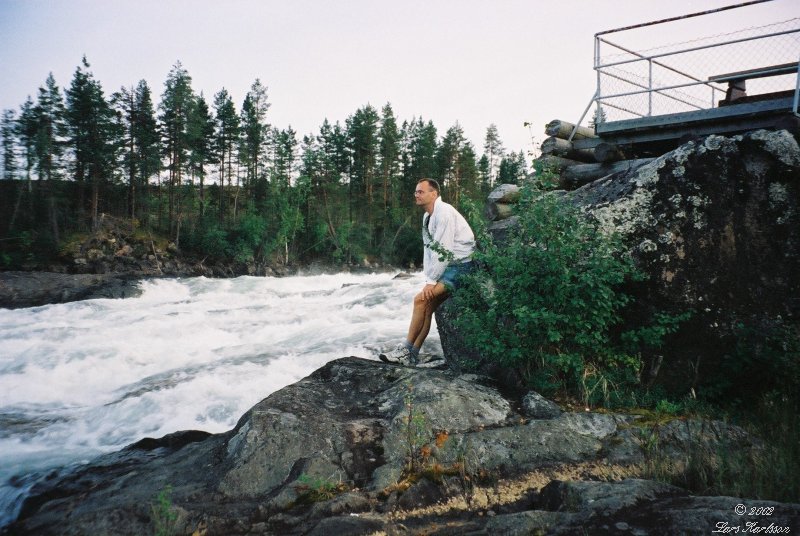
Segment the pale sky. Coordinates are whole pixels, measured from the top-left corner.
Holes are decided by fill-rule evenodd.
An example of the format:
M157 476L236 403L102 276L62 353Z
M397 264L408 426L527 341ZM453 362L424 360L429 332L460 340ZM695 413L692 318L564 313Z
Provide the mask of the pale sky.
M317 133L324 119L341 122L368 102L379 109L389 101L400 123L415 116L433 120L441 135L458 120L480 155L487 126L496 124L506 150L530 150L544 139L543 126L553 118L577 121L594 92L593 35L599 31L741 3L735 0L341 0L0 0L0 109L18 109L30 93L34 97L50 71L63 91L85 53L107 96L115 90L147 80L158 103L168 72L178 59L193 78L193 88L212 101L215 93L225 86L239 108L250 85L257 77L268 87L269 123L281 129L291 125L299 135ZM677 40L722 33L736 25L742 27L800 16L800 0L776 0L762 5L733 10L723 17L701 17L688 34L668 36ZM640 38L647 44L650 33L640 32Z

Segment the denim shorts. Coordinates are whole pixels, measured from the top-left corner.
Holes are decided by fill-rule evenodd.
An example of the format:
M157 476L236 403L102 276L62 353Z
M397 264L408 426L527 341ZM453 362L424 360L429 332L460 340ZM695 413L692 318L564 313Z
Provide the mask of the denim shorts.
M443 274L439 280L446 288L451 293L461 287L463 283L463 276L469 274L474 268L474 264L471 260L466 262L456 263L448 265Z

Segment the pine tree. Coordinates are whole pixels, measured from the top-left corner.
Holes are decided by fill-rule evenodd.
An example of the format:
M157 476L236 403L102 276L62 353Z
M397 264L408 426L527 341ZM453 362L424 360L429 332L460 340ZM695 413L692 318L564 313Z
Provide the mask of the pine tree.
M267 99L267 88L261 84L260 80L256 79L245 98L242 106L241 119L241 132L242 136L240 152L240 159L245 168L245 188L251 190L262 175L266 158L265 151L269 130L269 126L266 122L266 115L270 105Z
M219 205L219 221L223 222L226 214L225 197L225 181L227 177L228 190L233 190L233 178L234 172L233 165L236 145L239 133L239 119L232 99L226 89L224 88L215 95L214 101L216 134L215 132L215 148L219 165L219 190L220 194ZM234 221L236 218L236 214L238 197L234 196Z
M36 105L33 110L36 123L35 149L37 173L40 181L44 181L46 191L48 220L52 240L56 245L60 240L57 193L53 181L61 177L62 172L61 163L66 133L64 100L51 72L42 88L40 87Z
M484 153L479 160L477 166L481 188L482 195L485 196L489 194L491 190L490 179L490 169L488 156Z
M369 104L355 112L347 121L348 146L352 159L350 182L353 195L353 202L358 202L361 207L361 221L365 221L369 226L374 222L373 207L377 172L378 150L378 130L379 116L377 110Z
M123 153L122 162L125 169L128 183L128 214L131 219L136 218L140 208L139 201L142 197L142 192L149 180L160 168L160 162L157 127L149 87L142 79L136 87L122 88L112 95L112 103L117 111L123 138Z
M3 161L2 176L4 180L12 180L16 178L18 167L16 149L16 128L15 111L6 108L3 112L0 122L0 135L2 138L2 153Z
M205 193L205 186L206 166L217 158L214 145L215 122L202 92L194 102L190 114L188 128L188 143L190 151L190 165L191 173L199 178L199 203L200 217L204 219L206 206Z
M588 126L591 128L596 129L597 125L606 122L606 115L605 110L599 104L595 110L594 109L593 115L590 121Z
M178 230L175 224L175 189L181 185L184 168L188 162L188 155L189 137L188 130L189 116L193 107L194 95L191 86L191 77L178 60L168 75L160 104L161 112L160 118L164 143L162 149L167 160L167 169L169 173L168 186L169 203L168 220L168 226L171 234L177 235ZM159 209L159 222L161 213Z
M439 166L442 188L446 190L448 197L452 203L459 204L463 186L462 182L463 176L461 153L464 147L466 140L462 127L457 123L449 129L443 138L441 144L438 149L437 158Z
M421 179L426 178L441 179L437 162L438 136L436 127L430 120L426 123L421 118L411 121L408 130L407 155L405 159L403 185L403 191L412 192L415 185Z
M396 184L398 172L400 148L400 135L391 105L388 103L382 108L379 135L379 173L382 182L383 202L384 215L392 203L392 198L398 195Z
M90 65L84 56L81 66L77 68L70 87L67 91L67 120L70 137L69 141L74 155L74 176L79 186L79 206L83 209L83 188L88 181L91 188L90 211L92 228L96 230L98 223L98 214L101 190L111 179L116 167L115 159L119 140L118 126L115 122L115 115L109 103L105 100L101 86L89 70Z
M23 151L25 166L25 176L28 194L32 193L32 171L34 167L36 154L35 149L37 125L33 102L30 95L21 107L19 116L17 122L16 134Z
M51 72L42 88L40 87L36 105L33 110L35 117L37 130L35 141L36 164L39 180L52 180L58 178L61 172L60 161L63 154L66 133L64 100Z
M3 168L3 179L10 180L16 179L18 170L17 151L19 124L15 116L15 111L7 109L3 111L2 120L0 123L0 134L2 138ZM7 228L9 232L13 231L20 208L25 189L17 185L17 193L14 207L10 216Z
M138 174L134 199L138 194L139 202L135 204L132 215L138 218L136 207L142 208L139 212L143 214L144 204L149 188L150 180L161 171L161 154L160 137L152 97L151 89L145 80L140 80L135 90L134 105L137 112L137 118L133 130L133 135L137 152Z
M505 153L497 128L495 124L490 124L487 130L484 143L484 153L487 157L489 165L489 184L490 188L494 186L497 171L500 163Z

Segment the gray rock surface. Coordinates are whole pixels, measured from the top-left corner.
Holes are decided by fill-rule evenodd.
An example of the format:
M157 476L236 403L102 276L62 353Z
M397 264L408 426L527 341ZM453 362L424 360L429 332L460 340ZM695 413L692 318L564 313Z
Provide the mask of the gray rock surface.
M523 499L480 517L471 511L449 514L420 513L400 521L395 512L433 505L470 489L460 477L446 468L463 468L468 476L514 477L562 465L586 463L604 465L615 452L615 464L630 463L642 459L640 435L631 432L634 417L570 411L548 419L527 419L513 410L522 401L502 395L486 377L402 367L352 357L334 360L304 379L269 396L246 413L232 431L218 435L189 431L140 442L76 468L67 468L38 482L25 502L18 521L2 530L3 534L145 534L154 532L156 496L168 489L175 534L370 534L376 531L436 534L528 534L536 532L566 534L587 522L600 533L613 533L623 522L634 528L651 527L646 534L663 534L642 521L645 510L663 516L665 526L681 528L678 507L693 510L696 524L730 506L726 500L711 502L696 500L677 488L647 481L555 483L543 489L536 500ZM678 424L659 428L665 452L679 452L693 425ZM439 466L445 478L410 476L403 471L414 455L423 467ZM708 434L709 443L732 437L748 446L738 430L719 423ZM796 506L781 505L783 516L795 515Z
M134 276L119 274L69 274L50 272L15 272L0 272L0 307L13 309L39 306L54 303L63 303L87 299L104 298L123 298L140 296L141 292L138 284L139 279Z
M546 419L558 417L562 412L558 405L542 396L534 391L531 391L523 397L522 404L522 413L527 417L539 419Z

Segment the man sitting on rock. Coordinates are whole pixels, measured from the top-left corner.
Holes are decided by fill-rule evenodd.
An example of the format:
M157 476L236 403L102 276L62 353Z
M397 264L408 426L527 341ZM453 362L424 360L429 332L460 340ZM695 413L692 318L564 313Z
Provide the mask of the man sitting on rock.
M439 184L435 180L426 178L419 181L414 192L416 205L424 208L422 235L424 247L423 267L426 283L421 292L416 295L413 302L413 311L407 338L393 350L379 354L379 358L384 362L395 363L411 366L417 366L420 349L429 332L433 313L459 285L462 276L472 269L472 256L475 246L474 234L464 217L453 206L441 200Z

